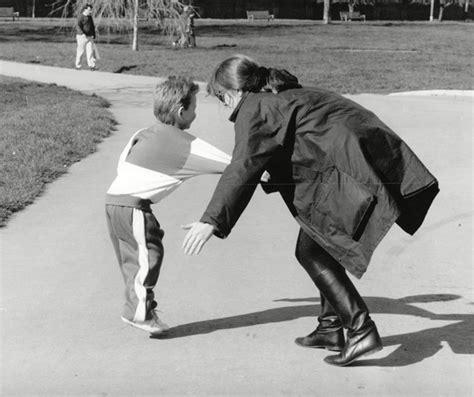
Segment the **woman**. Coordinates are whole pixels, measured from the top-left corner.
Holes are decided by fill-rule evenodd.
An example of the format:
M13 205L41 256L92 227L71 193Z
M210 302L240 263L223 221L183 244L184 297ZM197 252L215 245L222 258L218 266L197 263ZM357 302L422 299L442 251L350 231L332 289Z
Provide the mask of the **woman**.
M234 109L230 118L235 124L235 146L231 162L220 179L213 196L200 222L187 225L188 232L183 243L186 254L198 254L207 240L213 235L223 238L227 236L247 205L262 177L270 176L270 180L261 183L267 192L279 191L291 212L301 227L296 245L296 257L320 291L322 310L317 328L307 336L295 339L298 345L322 348L341 352L324 358L327 363L338 366L348 365L359 357L382 349L382 342L364 301L347 275L346 270L359 279L366 270L373 252L381 240L395 222L411 235L419 228L439 188L436 180L404 142L371 112L356 103L330 91L300 86L296 77L284 70L266 69L245 56L233 56L217 66L208 85L208 92ZM344 338L343 328L347 328L347 339Z

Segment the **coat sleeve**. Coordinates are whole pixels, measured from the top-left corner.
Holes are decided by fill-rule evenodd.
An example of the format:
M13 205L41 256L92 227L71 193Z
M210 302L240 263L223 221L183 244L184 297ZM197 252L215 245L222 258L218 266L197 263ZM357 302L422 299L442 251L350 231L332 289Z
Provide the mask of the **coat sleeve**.
M281 130L278 115L273 114L263 119L258 111L245 111L241 110L235 123L235 145L231 162L226 168L217 185L208 207L201 218L201 222L212 224L216 228L215 235L222 238L227 236L247 206L253 194L268 163L281 146Z
M85 34L84 29L84 18L82 14L80 14L77 19L77 30L78 34Z
M96 38L96 30L94 22L92 18L91 19L91 26L93 34L92 35L95 40Z

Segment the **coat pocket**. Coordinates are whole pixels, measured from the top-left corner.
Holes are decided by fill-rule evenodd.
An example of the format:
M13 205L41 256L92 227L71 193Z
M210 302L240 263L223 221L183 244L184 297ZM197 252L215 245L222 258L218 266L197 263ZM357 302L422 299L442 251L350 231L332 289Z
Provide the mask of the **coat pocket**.
M311 210L311 223L324 233L330 233L335 229L349 236L355 241L359 240L364 230L376 204L376 197L369 192L364 185L357 181L349 175L339 170L335 167L327 168L323 173L321 182L317 185L315 190Z

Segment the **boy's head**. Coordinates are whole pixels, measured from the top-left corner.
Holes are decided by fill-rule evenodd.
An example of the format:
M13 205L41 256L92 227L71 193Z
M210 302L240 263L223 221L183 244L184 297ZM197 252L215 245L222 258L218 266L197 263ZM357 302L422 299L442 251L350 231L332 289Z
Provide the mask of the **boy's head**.
M166 124L173 125L181 129L186 129L190 127L196 116L195 112L196 108L196 95L199 90L199 86L190 79L182 76L170 76L167 80L157 85L154 92L154 114L157 119Z

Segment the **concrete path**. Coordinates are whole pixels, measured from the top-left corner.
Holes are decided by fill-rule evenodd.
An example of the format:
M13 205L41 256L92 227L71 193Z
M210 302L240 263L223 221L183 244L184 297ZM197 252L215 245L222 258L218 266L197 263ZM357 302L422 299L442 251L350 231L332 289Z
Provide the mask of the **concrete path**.
M292 255L298 228L278 198L258 192L228 240L212 239L199 257L185 257L180 248L184 233L178 225L198 219L212 192L218 177L202 177L189 181L153 210L166 231L164 265L157 292L163 319L175 328L171 339L157 340L120 322L123 283L108 239L103 211L104 193L114 176L118 155L134 130L152 123L151 94L156 78L72 70L0 61L0 74L62 85L104 96L112 102L112 111L120 124L117 131L100 145L98 152L71 167L69 173L50 185L45 194L29 207L12 218L7 227L0 229L1 261L2 395L7 396L414 396L473 396L474 316L472 294L473 279L472 222L472 169L473 97L393 96L361 95L352 98L371 109L400 134L438 178L442 189L422 229L412 238L394 227L376 252L367 275L355 283L366 298L383 337L386 349L347 368L330 367L322 361L326 351L299 348L292 340L313 330L320 304L314 287ZM191 131L230 153L233 142L232 126L226 121L227 110L200 94L197 119Z

